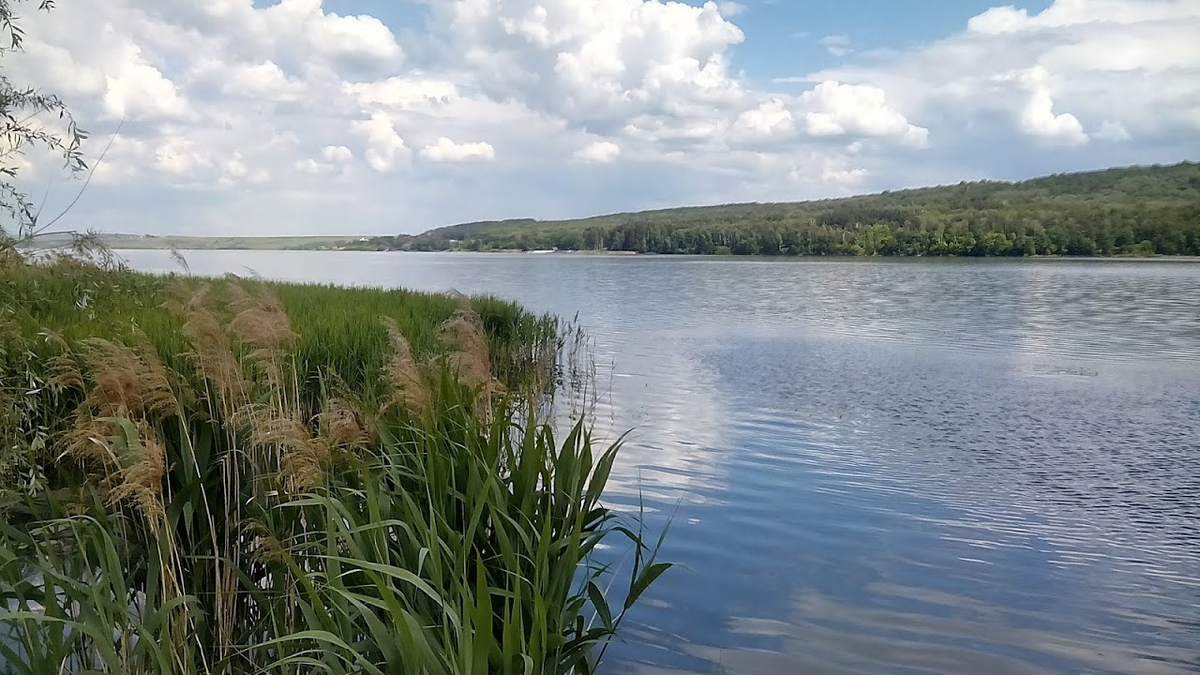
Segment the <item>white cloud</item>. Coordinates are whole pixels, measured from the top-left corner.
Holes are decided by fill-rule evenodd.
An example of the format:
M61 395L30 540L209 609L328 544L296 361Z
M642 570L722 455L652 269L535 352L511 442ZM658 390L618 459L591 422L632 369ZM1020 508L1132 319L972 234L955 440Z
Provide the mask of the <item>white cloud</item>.
M1176 20L1195 20L1197 12L1196 4L1191 0L1057 0L1042 12L1032 15L1026 10L1008 6L992 8L970 19L968 23L968 31L985 34L997 34L1065 28L1088 24L1133 25Z
M1020 126L1022 131L1031 135L1062 142L1069 145L1079 145L1087 142L1088 138L1079 121L1074 115L1067 112L1055 114L1051 89L1048 81L1050 77L1047 71L1040 66L1018 74L1016 78L1029 92L1029 96L1020 116Z
M983 177L1013 177L1114 164L1164 162L1200 155L1200 2L1193 0L1059 0L1040 12L1000 7L981 13L953 34L889 53L854 52L844 35L820 40L844 65L764 83L763 44L743 49L739 4L661 0L421 0L428 19L401 31L368 14L338 15L320 0L75 0L47 13L28 12L26 53L5 55L5 76L62 94L93 137L85 148L93 158L123 116L128 119L76 213L87 214L86 226L204 232L252 221L263 232L323 231L349 220L411 230L463 220L515 216L551 217L687 203L792 199ZM61 163L30 153L21 173L41 180L61 175ZM620 161L621 168L598 183L586 164ZM442 162L493 162L486 171L447 171ZM787 41L775 45L771 74L791 58ZM775 8L754 4L755 19L770 21Z
M329 166L310 158L298 160L293 164L295 169L304 173L313 174L318 174L328 171Z
M729 18L737 17L745 13L747 7L742 3L731 0L725 0L717 3L719 9L722 16Z
M728 106L741 96L741 85L726 72L727 48L744 40L744 34L722 14L720 7L712 1L700 7L656 0L508 0L497 2L455 0L429 3L436 33L446 41L450 53L462 54L463 65L475 71L484 92L501 97L517 96L535 108L599 129L616 129L627 120L645 114L669 117L685 116L695 109Z
M270 60L258 63L226 64L214 64L215 75L223 80L221 91L228 95L252 99L284 102L298 100L306 89L304 85L287 77L280 67Z
M867 170L860 168L840 168L832 166L827 166L822 169L821 177L822 181L828 184L850 187L856 186L862 183L867 175Z
M835 34L826 36L818 41L820 45L824 46L829 53L835 56L845 56L855 51L850 47L851 41L847 35Z
M167 0L146 14L174 18L209 35L219 36L220 47L237 59L252 55L265 56L279 64L328 68L358 68L375 69L400 65L404 55L391 30L378 18L367 15L342 16L323 9L321 0L283 0L266 7L256 7L251 0ZM145 0L147 7L155 7Z
M1122 123L1109 120L1104 120L1093 134L1096 138L1112 142L1126 142L1132 140L1132 136Z
M1008 33L1018 31L1029 24L1029 11L1009 6L991 8L979 15L972 17L968 22L968 30L972 32L990 34Z
M615 143L608 141L593 141L574 153L575 159L585 162L607 164L615 162L618 158L621 152L620 146Z
M1190 152L1178 141L1200 138L1200 39L1200 3L1184 0L1058 0L1038 14L1010 7L993 8L971 19L964 32L906 51L888 53L886 57L806 75L804 79L833 79L885 89L889 103L936 134L945 166L988 164L977 159L990 145L1011 162L1020 156L1021 173L1184 159L1200 150L1193 141ZM1092 137L1108 141L1136 139L1141 143L1088 143ZM983 175L1011 175L1011 170L996 166ZM1175 148L1169 152L1153 151L1154 147Z
M298 171L309 175L326 174L332 174L346 171L354 160L354 154L348 147L340 146L325 146L320 153L320 160L313 158L305 158L294 162L293 168Z
M435 162L491 161L495 159L495 152L493 146L485 142L457 143L449 138L442 136L435 143L423 147L419 154L422 159Z
M344 90L353 96L364 106L379 105L400 109L427 109L447 104L459 98L458 87L450 81L419 77L392 77L378 82L352 83L344 85Z
M214 184L222 188L231 189L264 184L270 179L270 172L263 167L252 168L247 164L245 156L240 151L232 151L226 155L201 146L187 138L179 137L166 137L153 150L153 169L166 175L174 186L189 188L203 188Z
M136 119L179 116L186 110L187 105L174 83L153 66L143 61L139 47L127 43L122 50L120 61L112 66L105 78L105 89L103 97L104 110L112 116Z
M835 80L826 80L801 96L801 104L806 111L804 119L807 133L814 136L834 136L857 135L871 137L892 137L916 147L923 147L928 141L928 130L909 123L905 116L887 105L885 92L880 88L868 85L843 84Z
M381 173L390 171L410 158L411 154L404 141L398 134L392 121L387 115L381 112L375 112L370 119L352 122L350 126L352 131L364 137L366 146L364 153L364 157L371 169Z
M348 148L344 146L327 146L322 149L322 157L327 161L333 164L344 164L352 161L354 156L352 151Z
M783 98L774 97L762 103L758 107L742 112L738 117L734 125L735 132L753 137L772 137L792 134L795 130L793 114L788 108L788 104Z

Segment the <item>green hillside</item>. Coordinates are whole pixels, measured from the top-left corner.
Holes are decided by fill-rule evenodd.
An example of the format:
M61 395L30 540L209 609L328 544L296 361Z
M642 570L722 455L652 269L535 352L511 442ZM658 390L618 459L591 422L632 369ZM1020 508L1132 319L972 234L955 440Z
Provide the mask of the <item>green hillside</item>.
M435 250L516 250L552 249L694 254L821 255L1200 255L1200 164L1189 162L1170 166L1136 167L1050 176L1017 183L985 181L837 199L790 203L760 203L682 208L559 221L515 220L468 223L432 230L416 237L372 238L372 246Z

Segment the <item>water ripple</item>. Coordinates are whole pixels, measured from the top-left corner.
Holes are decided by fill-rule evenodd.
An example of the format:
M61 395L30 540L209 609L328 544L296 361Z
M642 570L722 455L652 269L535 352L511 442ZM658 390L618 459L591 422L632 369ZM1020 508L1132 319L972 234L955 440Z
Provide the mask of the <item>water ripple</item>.
M660 580L634 614L628 640L611 649L611 671L645 674L711 673L1200 673L1200 264L1046 261L780 261L645 257L206 252L187 254L193 271L212 275L251 266L266 277L499 294L540 310L579 316L594 337L603 396L597 409L598 433L610 440L633 428L605 499L619 510L644 509L653 528L673 522L665 556L682 564ZM165 252L130 253L131 262L142 269L170 269Z

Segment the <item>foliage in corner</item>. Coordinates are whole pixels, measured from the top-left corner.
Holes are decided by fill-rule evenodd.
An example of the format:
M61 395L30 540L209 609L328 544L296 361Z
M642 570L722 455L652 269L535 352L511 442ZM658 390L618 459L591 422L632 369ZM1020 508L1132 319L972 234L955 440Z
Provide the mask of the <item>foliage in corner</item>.
M0 257L4 255L3 250L13 251L17 243L27 243L44 233L45 227L39 225L39 209L18 183L19 163L17 159L29 149L38 148L62 158L68 170L76 174L87 169L81 146L87 135L77 124L63 100L56 95L44 92L37 86L12 82L4 73L0 71L0 250ZM11 54L23 48L25 33L19 22L18 9L26 0L0 0L0 63ZM37 11L51 11L54 6L54 0L38 0Z

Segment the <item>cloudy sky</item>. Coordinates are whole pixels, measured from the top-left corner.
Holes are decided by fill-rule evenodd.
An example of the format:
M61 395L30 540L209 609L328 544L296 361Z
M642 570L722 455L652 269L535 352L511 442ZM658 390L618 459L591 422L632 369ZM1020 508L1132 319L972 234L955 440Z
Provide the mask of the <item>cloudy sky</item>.
M747 0L708 3L628 0L60 0L54 13L37 13L25 2L26 53L7 57L3 67L9 78L62 94L93 138L85 148L94 160L123 119L123 128L65 226L137 233L228 234L411 233L464 220L516 217L554 218L679 205L814 198L983 178L1017 179L1053 172L1200 158L1200 0L1041 0L1000 7L986 0ZM47 212L72 199L81 182L65 179L59 164L31 155L22 175L32 195L49 194Z

